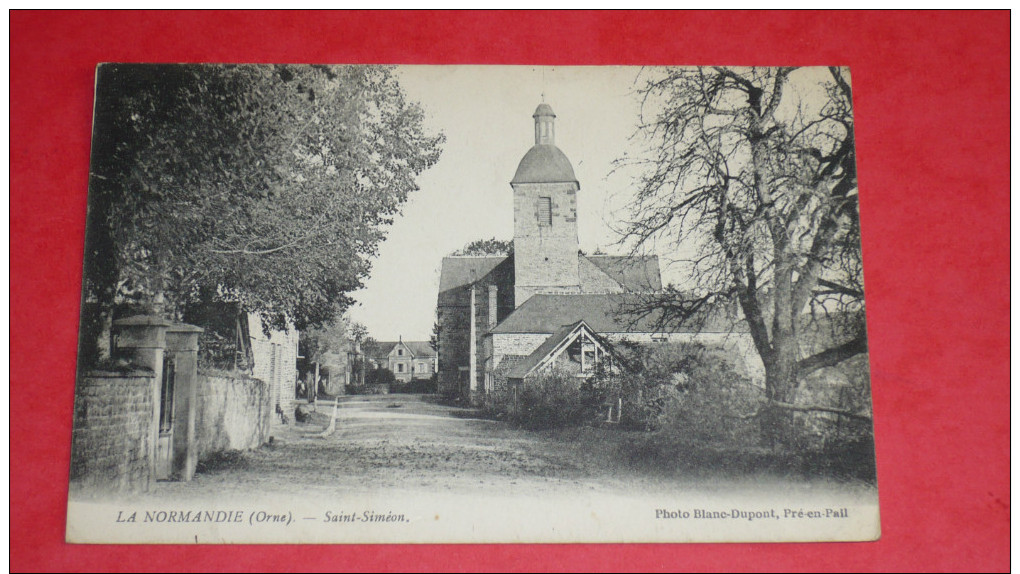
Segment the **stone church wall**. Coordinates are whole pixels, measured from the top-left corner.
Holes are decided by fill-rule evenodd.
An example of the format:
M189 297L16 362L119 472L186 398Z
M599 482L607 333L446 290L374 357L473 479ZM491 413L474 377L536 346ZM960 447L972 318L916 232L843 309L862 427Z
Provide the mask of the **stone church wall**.
M439 293L437 320L440 325L439 344L439 393L450 395L461 392L460 368L470 366L471 326L471 285L465 285ZM513 267L512 261L508 261L495 267L492 271L475 282L475 325L477 357L476 368L476 380L480 388L484 381L484 364L483 347L486 334L490 327L490 286L495 287L496 323L502 320L514 310Z

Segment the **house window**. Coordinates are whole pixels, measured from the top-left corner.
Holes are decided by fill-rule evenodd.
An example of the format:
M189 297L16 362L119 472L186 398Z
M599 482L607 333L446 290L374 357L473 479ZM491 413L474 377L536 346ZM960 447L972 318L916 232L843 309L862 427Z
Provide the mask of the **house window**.
M551 218L551 197L539 197L538 210L538 221L540 226L551 226L552 223Z
M400 373L404 373L404 369L405 365L402 363L398 363L397 366L397 372Z
M403 356L403 350L401 347L397 352L398 356Z

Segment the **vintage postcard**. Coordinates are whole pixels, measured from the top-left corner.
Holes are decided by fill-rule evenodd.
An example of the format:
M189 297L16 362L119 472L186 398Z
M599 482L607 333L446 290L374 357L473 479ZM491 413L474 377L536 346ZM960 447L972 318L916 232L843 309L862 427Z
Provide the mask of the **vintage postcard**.
M867 344L850 71L845 68L219 65L103 64L97 74L66 537L73 543L464 543L869 541L880 536Z

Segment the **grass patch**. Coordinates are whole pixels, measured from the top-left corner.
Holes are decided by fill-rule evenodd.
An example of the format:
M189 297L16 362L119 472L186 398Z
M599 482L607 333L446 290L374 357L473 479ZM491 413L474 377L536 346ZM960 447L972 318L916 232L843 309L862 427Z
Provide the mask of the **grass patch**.
M612 426L591 425L567 428L531 431L548 439L568 444L592 467L625 469L664 478L736 479L750 477L773 478L784 480L819 479L876 484L874 456L869 443L847 444L825 450L799 452L790 449L777 451L754 445L714 444L680 438L673 432L651 432Z
M641 433L622 444L619 453L633 467L652 472L708 477L771 476L780 478L828 479L837 481L875 483L876 479L874 456L869 444L844 444L837 448L800 452L788 449L775 451L766 447L752 446L715 445L691 441L678 440L664 433Z

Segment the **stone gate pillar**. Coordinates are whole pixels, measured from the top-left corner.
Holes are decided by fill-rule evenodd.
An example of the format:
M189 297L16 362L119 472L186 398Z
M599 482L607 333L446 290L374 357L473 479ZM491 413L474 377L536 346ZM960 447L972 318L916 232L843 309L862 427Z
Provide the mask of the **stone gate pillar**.
M173 472L180 480L191 481L197 465L198 448L196 430L197 390L197 361L198 339L203 330L195 326L176 322L168 328L166 334L166 353L173 356L175 363L174 415L176 428L180 433L175 432L173 450Z
M149 449L149 485L155 483L157 470L156 455L158 441L160 408L160 386L163 375L164 354L166 345L166 331L171 323L159 317L143 315L137 315L114 321L112 327L114 358L126 360L136 367L153 371L149 392L153 409L149 427L149 440L151 445Z
M153 409L150 427L151 446L149 457L150 484L156 480L157 466L156 454L159 441L159 426L161 403L160 393L165 359L173 360L174 364L174 409L173 414L175 427L171 466L174 475L183 480L191 480L197 461L197 446L195 442L195 418L197 383L197 360L198 336L203 330L195 326L171 322L160 317L145 315L138 315L113 321L114 357L126 360L136 367L150 370L154 373L150 385Z

